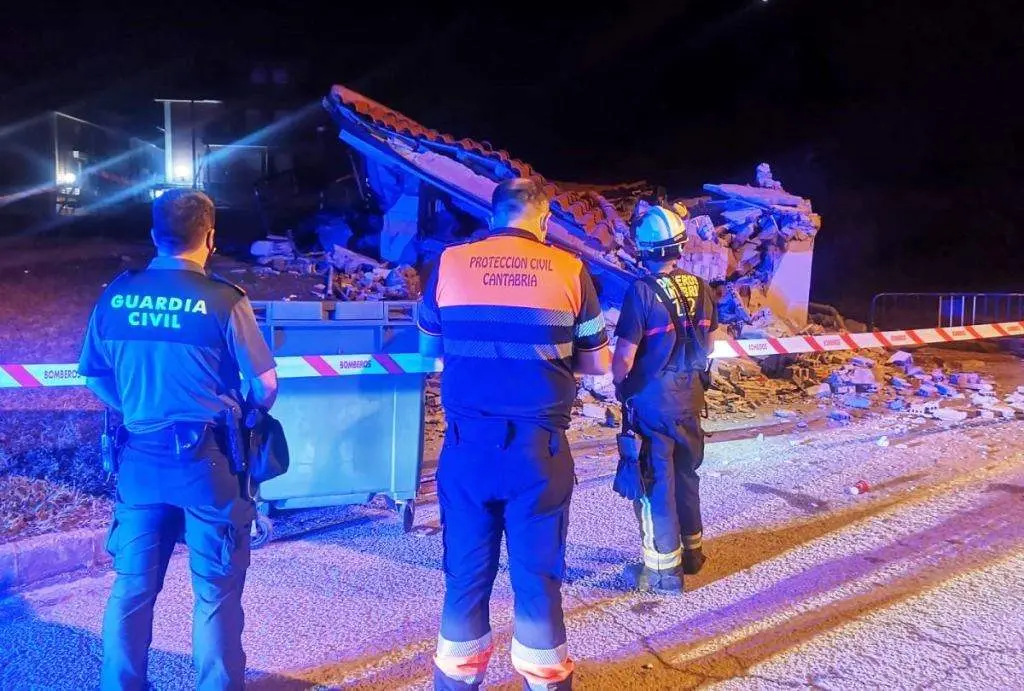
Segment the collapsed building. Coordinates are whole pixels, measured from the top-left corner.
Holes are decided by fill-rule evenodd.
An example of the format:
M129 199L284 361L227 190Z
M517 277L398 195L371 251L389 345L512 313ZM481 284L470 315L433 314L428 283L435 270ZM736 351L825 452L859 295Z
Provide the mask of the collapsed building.
M359 225L343 217L321 217L317 231L328 257L336 256L341 281L353 269L366 284L389 275L374 258L353 261L353 249L410 273L408 267L420 266L450 243L472 238L487 229L491 194L498 183L508 178L533 176L542 180L552 199L549 241L580 256L590 269L611 322L625 290L640 271L632 247L628 225L639 200L653 192L646 182L604 187L548 181L529 165L484 142L456 138L428 128L344 86L335 86L322 103L339 127L341 140L351 149L360 195L377 214L373 223ZM807 200L786 192L765 163L758 167L754 185L708 184L703 196L673 201L686 207L690 239L680 265L719 288L721 320L739 337L753 330L780 336L796 332L807 324L812 251L820 220ZM338 291L336 297L361 296L353 299L384 297L384 289L366 292Z

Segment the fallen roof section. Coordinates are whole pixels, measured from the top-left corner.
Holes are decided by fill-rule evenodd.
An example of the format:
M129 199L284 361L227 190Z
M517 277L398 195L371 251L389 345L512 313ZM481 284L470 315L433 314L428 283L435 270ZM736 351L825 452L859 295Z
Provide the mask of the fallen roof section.
M514 177L536 177L542 180L552 199L552 222L549 228L549 239L555 244L579 256L587 262L604 300L618 303L635 276L608 257L616 248L615 235L625 233L628 227L611 203L592 191L566 190L540 176L529 164L512 158L507 151L493 149L489 144L467 139L457 140L453 137L425 127L379 103L346 87L337 84L323 100L323 104L339 126L341 139L362 155L380 160L442 191L485 216L489 214L491 193L500 181Z

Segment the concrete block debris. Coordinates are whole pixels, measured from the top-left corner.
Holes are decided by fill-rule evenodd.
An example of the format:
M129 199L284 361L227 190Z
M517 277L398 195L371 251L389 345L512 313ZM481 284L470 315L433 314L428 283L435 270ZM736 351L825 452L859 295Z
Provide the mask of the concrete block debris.
M959 372L951 375L950 380L951 383L958 386L966 386L970 384L976 384L980 383L980 376L976 373L971 373Z
M842 399L842 403L848 407L859 409L867 409L871 407L871 401L868 397L853 395L848 395Z
M829 384L818 384L820 385L811 386L805 389L806 396L818 398L825 397L831 395L832 390Z
M980 407L985 407L999 404L999 399L995 396L989 393L976 392L971 395L970 400L971 404Z
M834 409L829 412L828 415L829 419L836 422L845 423L851 421L852 417L850 413L844 410Z
M984 407L983 412L988 411L994 416L998 416L1007 419L1015 419L1017 410L1013 407L996 403Z
M888 360L888 364L900 366L905 368L906 367L913 362L913 357L910 353L903 351L896 351Z
M911 403L908 409L908 413L919 416L926 416L931 414L935 410L940 409L940 404L936 401L928 401L924 402Z
M857 355L851 359L850 363L856 367L865 368L873 368L876 364L874 360L864 356Z
M947 408L937 408L930 412L933 418L948 422L959 422L967 419L968 415L966 411Z

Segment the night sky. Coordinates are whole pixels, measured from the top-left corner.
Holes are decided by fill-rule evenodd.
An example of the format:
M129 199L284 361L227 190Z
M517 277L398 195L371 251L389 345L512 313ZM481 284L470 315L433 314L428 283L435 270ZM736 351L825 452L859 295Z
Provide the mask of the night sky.
M703 182L749 181L756 163L767 159L788 190L811 198L825 223L817 245L813 297L856 312L875 291L905 289L1022 289L1024 177L1020 160L1024 134L1020 75L1024 72L1024 8L1019 0L844 2L840 0L677 0L670 2L617 3L613 6L500 3L500 9L439 3L284 4L287 9L234 12L208 5L160 6L161 13L134 2L115 9L8 10L0 34L0 116L59 107L85 112L99 108L132 115L136 127L159 124L153 96L213 96L245 92L249 65L260 59L296 59L308 65L295 87L297 97L317 99L335 82L348 85L433 128L489 142L530 163L550 179L608 182L643 179L665 184L674 195L695 195Z

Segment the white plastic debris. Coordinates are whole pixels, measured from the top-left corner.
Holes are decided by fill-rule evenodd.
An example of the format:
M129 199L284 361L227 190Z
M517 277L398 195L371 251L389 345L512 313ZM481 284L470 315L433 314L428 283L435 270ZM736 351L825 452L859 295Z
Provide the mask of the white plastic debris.
M878 439L876 443L878 447L890 447L890 442L888 437L884 435Z

